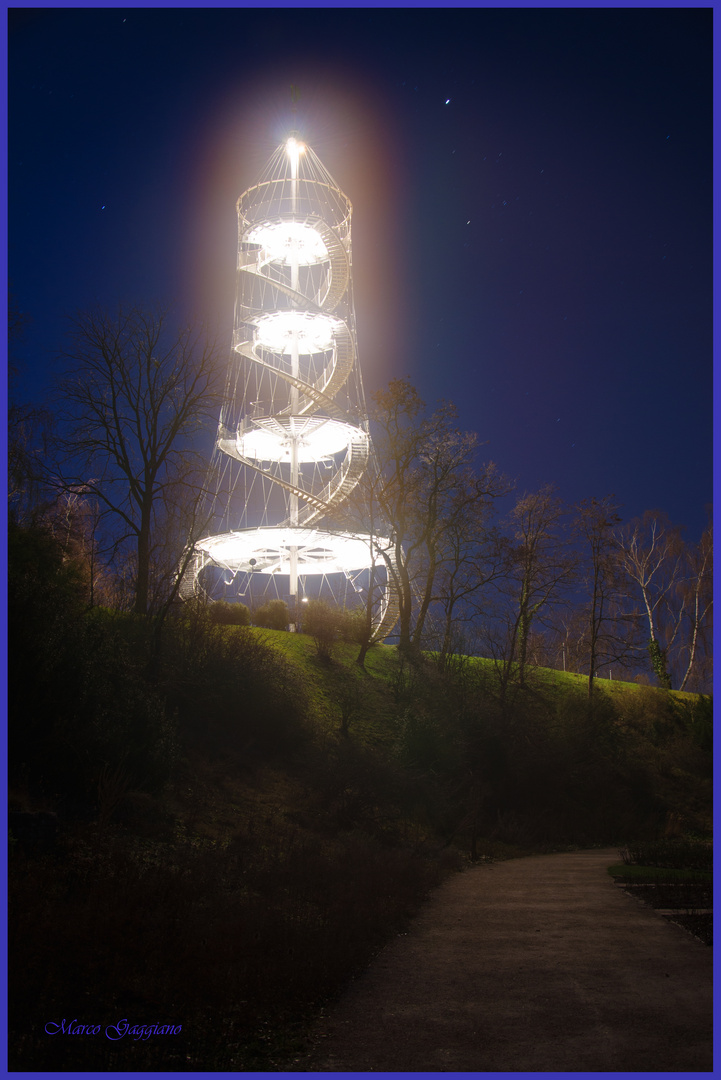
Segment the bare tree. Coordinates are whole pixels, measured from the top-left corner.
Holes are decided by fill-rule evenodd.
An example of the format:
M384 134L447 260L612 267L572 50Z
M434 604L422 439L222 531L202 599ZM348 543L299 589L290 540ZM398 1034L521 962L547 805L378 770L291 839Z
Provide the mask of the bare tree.
M444 534L444 555L439 574L437 597L442 616L442 632L440 646L440 662L444 663L459 639L459 626L467 625L477 619L485 610L484 589L505 575L508 566L507 543L492 521L492 498L508 491L502 482L493 486L485 484L481 478L476 498L463 508L465 512L452 515Z
M616 539L626 573L633 584L649 634L647 647L653 669L661 686L670 689L675 681L681 690L686 686L697 662L699 646L703 644L711 613L712 541L712 526L707 527L698 546L689 545L683 540L681 528L670 523L662 511L649 511L616 533Z
M46 465L51 438L52 419L45 407L11 401L8 410L8 507L10 515L17 521L27 520L36 512L49 504L50 499L45 486L47 475Z
M162 542L167 543L167 528L178 506L196 505L204 473L204 457L194 442L217 414L223 366L217 344L201 330L173 327L167 312L148 312L136 308L113 315L100 311L79 314L72 322L71 345L58 383L61 464L55 479L61 489L83 489L99 503L103 525L109 525L115 553L132 548L134 557L134 611L139 614L148 614L152 602L153 572ZM164 560L174 566L186 544L187 532L177 536L175 560Z
M671 525L665 514L658 511L646 511L641 519L636 519L614 532L624 570L640 596L649 631L648 650L653 669L662 688L671 689L671 675L668 669L668 651L678 630L678 620L672 619L671 627L664 618L682 575L685 551L680 529ZM662 640L664 630L669 631L666 641Z
M393 577L399 604L399 647L401 652L410 653L413 604L413 576L414 557L424 541L417 531L417 513L422 491L422 475L419 458L421 452L424 403L408 379L391 381L388 387L373 395L374 447L379 463L380 484L377 489L377 497L382 516L392 531L393 559L388 561L388 568Z
M587 670L587 659L588 623L587 614L583 607L572 601L557 612L550 625L550 653L548 666L561 670L581 674Z
M54 504L43 512L42 519L61 546L66 557L70 557L85 573L88 585L88 605L93 608L98 603L119 608L123 606L116 581L112 580L98 553L97 541L99 512L97 502L84 487L74 490L68 487L60 492Z
M524 683L528 658L528 647L532 625L545 615L545 610L562 602L566 591L574 581L576 561L563 534L563 521L566 511L552 486L546 485L537 492L524 494L517 502L510 516L512 532L512 546L509 550L508 585L511 631L501 666L501 696L504 697L511 677L516 676L520 685Z
M379 599L379 593L385 586L379 563L385 564L377 545L378 541L385 542L386 536L381 539L382 525L382 517L378 496L381 479L374 459L370 468L366 471L355 493L355 498L350 508L351 515L355 514L355 521L360 523L362 532L366 530L371 539L369 557L370 555L369 579L363 613L362 630L356 662L363 670L365 664L365 660L373 639L374 612ZM392 580L389 568L385 568L386 579L395 587L396 582ZM393 597L389 596L387 602L393 604Z
M677 589L680 601L680 610L686 626L686 633L682 635L678 653L682 672L679 689L684 690L696 669L702 647L705 655L710 656L712 651L710 638L713 601L713 526L710 521L698 545L686 550L686 574Z
M588 674L588 697L592 703L597 670L600 665L615 662L621 665L638 656L634 630L637 620L633 612L629 614L625 603L627 582L615 538L615 532L620 524L619 509L612 496L584 500L576 506L577 515L574 522L574 534L586 544L583 575L586 586L586 643Z
M434 599L438 576L446 560L449 533L460 526L481 496L479 483L473 473L471 465L477 442L475 434L455 431L450 426L456 416L454 406L444 406L430 419L433 425L427 445L421 449L422 482L420 486L416 533L422 544L419 551L423 570L420 600L412 640L415 649L419 649L429 610Z
M27 520L38 511L42 512L45 493L44 489L45 467L53 420L45 407L18 400L18 386L22 365L16 351L30 320L26 314L20 311L16 298L10 292L8 309L8 510L11 517L17 522Z
M452 404L442 402L431 416L426 415L424 403L408 379L393 380L386 389L374 394L374 444L380 465L377 498L383 520L388 523L393 538L394 556L389 568L395 579L399 597L399 647L401 651L415 652L419 649L431 606L438 597L439 575L453 558L454 534L457 541L464 520L477 514L478 506L505 492L508 486L490 463L477 473L473 465L477 450L477 436L455 428L456 410Z

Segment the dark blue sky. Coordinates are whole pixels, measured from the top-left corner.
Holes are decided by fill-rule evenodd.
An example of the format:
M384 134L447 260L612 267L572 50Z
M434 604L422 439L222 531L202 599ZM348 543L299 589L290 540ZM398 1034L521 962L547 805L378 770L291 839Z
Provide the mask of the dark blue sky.
M551 481L568 502L615 493L627 518L660 507L698 539L712 495L711 210L712 204L711 9L355 9L119 9L21 9L11 13L9 41L9 275L18 303L31 319L20 350L26 366L21 393L39 397L63 347L64 316L91 303L176 301L181 311L215 319L229 343L233 308L237 199L291 127L290 84L302 91L295 124L354 203L354 271L360 356L367 393L407 373L430 403L441 397L457 402L462 426L477 431L487 454L526 491Z

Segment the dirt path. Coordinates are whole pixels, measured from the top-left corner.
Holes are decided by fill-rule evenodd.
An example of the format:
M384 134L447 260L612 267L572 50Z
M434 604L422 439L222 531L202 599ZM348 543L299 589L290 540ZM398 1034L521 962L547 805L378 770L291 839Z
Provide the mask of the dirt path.
M710 1071L712 1067L712 950L617 888L605 868L619 860L617 849L537 856L473 868L449 881L432 895L408 932L387 946L316 1028L310 1053L293 1067L301 1071L481 1071Z

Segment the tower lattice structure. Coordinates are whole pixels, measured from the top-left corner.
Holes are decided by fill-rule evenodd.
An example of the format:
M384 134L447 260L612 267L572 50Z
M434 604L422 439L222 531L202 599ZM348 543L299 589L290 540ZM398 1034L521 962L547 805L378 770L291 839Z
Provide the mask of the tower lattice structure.
M352 285L351 204L313 151L293 135L275 151L258 182L238 198L238 252L235 318L228 374L208 480L214 530L196 543L180 585L181 597L248 597L252 603L275 596L288 601L292 625L299 616L298 602L317 595L353 607L371 595L373 636L376 641L391 632L398 615L392 547L388 540L342 528L342 513L371 464L371 444L360 368L358 362Z

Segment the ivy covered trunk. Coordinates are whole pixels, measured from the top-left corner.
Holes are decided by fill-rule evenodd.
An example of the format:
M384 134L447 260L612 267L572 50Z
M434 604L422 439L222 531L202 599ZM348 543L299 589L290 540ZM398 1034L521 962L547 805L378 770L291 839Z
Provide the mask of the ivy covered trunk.
M648 649L653 669L661 687L670 690L672 689L671 678L666 666L667 662L666 652L662 650L658 642L655 638L650 638L648 645Z

